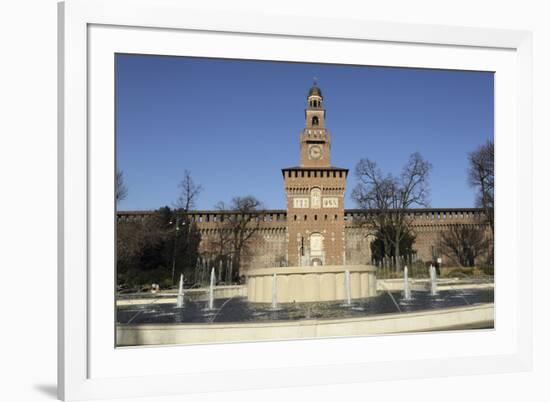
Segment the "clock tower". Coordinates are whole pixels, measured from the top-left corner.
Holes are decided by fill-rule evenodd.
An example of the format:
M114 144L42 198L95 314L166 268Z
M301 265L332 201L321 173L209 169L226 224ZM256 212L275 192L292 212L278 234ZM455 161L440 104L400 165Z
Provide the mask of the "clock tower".
M331 141L329 131L325 128L326 111L324 108L324 102L321 90L315 83L308 92L307 103L305 111L305 127L300 134L300 167L330 167L330 149Z
M345 188L348 169L332 166L330 161L331 139L329 131L325 128L326 111L324 107L324 99L320 88L314 83L308 93L305 111L305 128L300 131L300 166L282 169L284 179L287 202L288 258L289 266L345 265L344 202Z

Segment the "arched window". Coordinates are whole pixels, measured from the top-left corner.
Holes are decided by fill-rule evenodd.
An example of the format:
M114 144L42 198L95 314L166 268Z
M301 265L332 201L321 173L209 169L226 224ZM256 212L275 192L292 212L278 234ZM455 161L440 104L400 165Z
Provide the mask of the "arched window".
M312 124L313 126L317 126L319 123L319 118L317 116L313 116L312 120Z
M316 187L311 190L311 195L310 193L311 199L311 208L321 208L321 189L317 187Z

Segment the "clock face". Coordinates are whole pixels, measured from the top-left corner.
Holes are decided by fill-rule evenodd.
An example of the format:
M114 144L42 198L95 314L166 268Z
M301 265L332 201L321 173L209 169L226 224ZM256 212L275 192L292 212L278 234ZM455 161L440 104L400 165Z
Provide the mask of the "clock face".
M311 159L317 160L321 158L322 156L322 148L318 145L311 145L309 149L309 155Z

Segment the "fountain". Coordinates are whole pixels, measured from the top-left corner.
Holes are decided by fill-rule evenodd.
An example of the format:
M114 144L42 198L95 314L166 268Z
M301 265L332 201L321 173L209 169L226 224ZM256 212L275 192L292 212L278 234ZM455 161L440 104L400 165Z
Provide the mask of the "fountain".
M407 301L412 299L411 292L408 275L408 268L406 265L404 268L404 283L403 300Z
M430 276L430 295L435 297L438 293L437 288L437 275L435 266L431 265L430 266L429 272Z
M273 310L277 310L277 274L275 273L273 274L272 287L272 300L271 309Z
M400 307L399 306L399 305L392 294L384 284L382 281L381 284L385 291L388 296L389 296L397 310L400 314L402 312Z
M371 267L357 266L279 267L275 269L264 268L248 272L247 295L240 291L222 294L223 288L217 288L215 267L211 265L205 269L205 275L210 271L210 283L197 290L186 290L183 305L183 277L180 275L180 290L178 294L178 307L185 305L185 309L176 310L173 301L139 302L140 295L128 300L123 297L117 301L117 346L199 343L227 341L249 341L281 339L294 339L306 337L358 336L372 334L414 332L462 328L492 328L494 317L494 289L473 289L467 294L462 294L460 288L453 290L432 288L439 293L434 298L427 289L414 293L414 300L411 290L415 285L409 278L409 268L404 266L403 281L379 281L380 292L376 292L375 270ZM433 274L434 268L430 266L430 279L437 284L437 276ZM161 338L156 324L162 324ZM217 299L214 306L214 291ZM403 298L399 293L404 290Z
M344 304L348 306L351 305L351 288L350 271L346 269L345 274L344 284L346 299L346 303Z
M308 302L345 301L349 298L358 299L376 296L376 268L368 265L322 266L282 267L251 269L246 272L247 282L247 298L250 303L272 303L273 274L277 274L277 304Z
M179 289L177 297L177 303L176 307L179 308L183 308L184 304L184 300L183 281L183 272L180 276Z
M214 304L214 296L215 276L215 268L213 267L211 271L210 281L209 296L209 302L208 306L209 310L213 310Z

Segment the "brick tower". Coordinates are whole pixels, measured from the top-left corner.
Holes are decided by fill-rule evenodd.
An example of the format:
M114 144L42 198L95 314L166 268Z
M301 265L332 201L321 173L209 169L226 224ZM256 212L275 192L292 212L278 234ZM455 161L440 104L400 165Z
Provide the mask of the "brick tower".
M329 131L325 127L326 112L321 89L314 83L308 94L305 112L305 127L300 134L300 166L282 169L287 200L288 260L289 266L345 265L344 230L344 196L348 169L333 167L330 162L331 139Z

